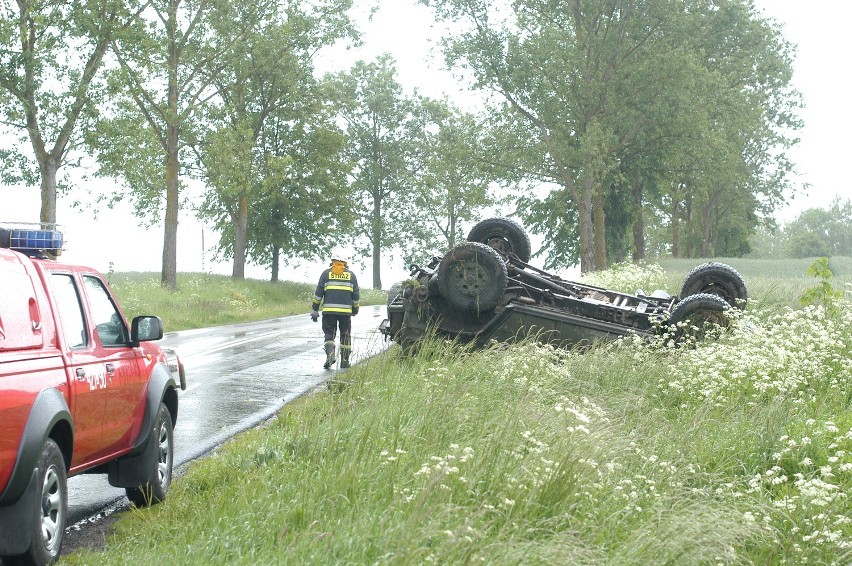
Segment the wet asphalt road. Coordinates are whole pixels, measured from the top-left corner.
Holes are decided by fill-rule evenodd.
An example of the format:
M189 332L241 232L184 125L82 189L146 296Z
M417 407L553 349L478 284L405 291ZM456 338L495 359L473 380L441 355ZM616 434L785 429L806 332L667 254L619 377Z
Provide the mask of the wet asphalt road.
M323 336L319 323L315 323L305 314L257 322L170 333L159 343L163 346L176 349L186 369L187 389L179 392L178 420L174 433L176 467L202 455L232 436L256 425L272 416L286 403L304 394L333 376L337 370L324 370ZM69 479L69 529L80 528L128 505L124 490L110 486L105 475L81 475ZM389 346L377 329L385 316L386 306L365 306L353 320L353 363L381 352Z

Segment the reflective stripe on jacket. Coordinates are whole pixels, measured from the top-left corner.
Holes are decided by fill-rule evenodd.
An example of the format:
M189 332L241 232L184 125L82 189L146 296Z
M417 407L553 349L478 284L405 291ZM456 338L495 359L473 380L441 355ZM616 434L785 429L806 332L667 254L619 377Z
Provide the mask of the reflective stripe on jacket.
M334 274L330 268L324 270L318 282L312 302L312 308L317 311L321 304L323 312L333 314L352 314L353 307L359 307L359 288L355 274L347 268L340 274Z

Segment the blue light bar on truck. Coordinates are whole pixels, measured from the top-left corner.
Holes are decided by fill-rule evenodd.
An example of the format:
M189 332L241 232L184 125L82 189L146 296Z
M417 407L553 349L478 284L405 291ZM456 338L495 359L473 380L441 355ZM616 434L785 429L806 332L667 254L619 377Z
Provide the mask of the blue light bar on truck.
M53 255L60 255L64 245L64 236L58 225L51 223L10 223L0 222L0 247L9 248L30 255L47 251Z

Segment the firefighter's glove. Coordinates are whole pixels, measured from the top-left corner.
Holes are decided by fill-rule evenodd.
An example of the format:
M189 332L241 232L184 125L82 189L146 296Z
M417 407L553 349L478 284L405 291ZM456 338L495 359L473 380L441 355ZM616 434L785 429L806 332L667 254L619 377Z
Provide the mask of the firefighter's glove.
M319 317L319 312L316 310L312 310L311 314L310 314L312 322L317 322Z
M359 307L353 307L352 310L352 316L353 316L357 315L359 311Z

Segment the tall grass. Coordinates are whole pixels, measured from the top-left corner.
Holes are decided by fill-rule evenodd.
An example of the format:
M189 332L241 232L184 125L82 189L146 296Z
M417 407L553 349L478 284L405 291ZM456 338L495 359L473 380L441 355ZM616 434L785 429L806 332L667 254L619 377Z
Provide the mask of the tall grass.
M348 371L334 388L289 404L269 425L241 435L208 457L192 464L162 505L123 516L104 553L84 551L66 557L67 563L318 564L574 564L847 564L852 562L852 388L852 307L843 300L836 311L782 304L767 310L758 290L756 305L734 319L732 331L689 348L675 348L663 341L624 340L580 355L528 342L473 352L454 344L431 340L413 357L403 357L397 348ZM798 283L784 283L799 297L805 287ZM660 275L653 269L638 277L651 280Z
M176 290L162 287L158 273L134 272L130 273L112 272L106 276L128 318L142 314L156 314L162 317L167 331L174 331L266 319L308 312L316 285L287 281L273 282L248 279L238 281L226 276L197 273L178 273ZM361 288L361 304L383 304L387 298L385 292Z

